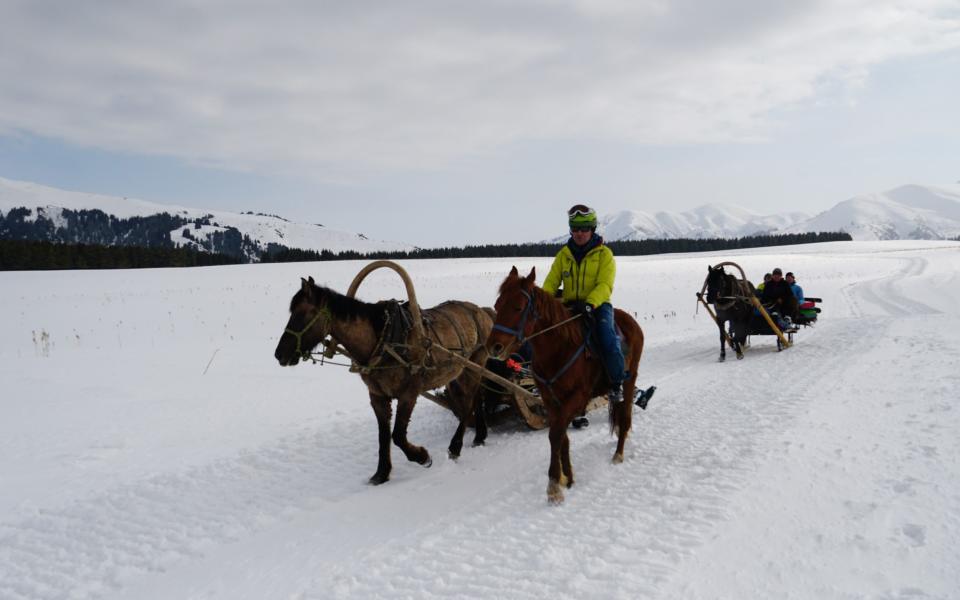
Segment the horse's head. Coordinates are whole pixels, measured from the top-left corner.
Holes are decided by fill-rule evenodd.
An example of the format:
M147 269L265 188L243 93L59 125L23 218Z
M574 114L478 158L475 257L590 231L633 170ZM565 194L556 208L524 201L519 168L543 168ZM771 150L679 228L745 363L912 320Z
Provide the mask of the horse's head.
M510 273L500 286L498 297L494 306L496 313L495 324L486 342L487 351L493 358L502 359L518 349L527 337L533 333L534 324L538 317L533 296L535 285L535 268L525 277L520 277L517 268L513 267Z
M726 278L726 274L722 266L712 267L708 265L707 288L707 303L716 303L718 296L723 295Z
M293 296L290 306L291 315L275 351L275 357L282 366L294 366L303 358L308 357L310 352L328 335L331 319L329 310L324 301L321 288L317 287L312 277L308 280L302 279L301 289Z

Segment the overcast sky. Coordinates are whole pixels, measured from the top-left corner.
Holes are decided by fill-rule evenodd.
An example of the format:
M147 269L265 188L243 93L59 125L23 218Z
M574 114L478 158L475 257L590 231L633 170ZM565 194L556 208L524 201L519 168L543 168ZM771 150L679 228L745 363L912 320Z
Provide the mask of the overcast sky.
M939 184L960 181L960 0L731 0L591 0L268 2L212 0L104 0L92 2L0 0L0 176L80 190L216 209L265 211L379 238L428 245L537 240L564 233L566 207L583 201L606 213L624 209L677 211L721 201L764 213L799 209L814 213L854 195L910 183Z

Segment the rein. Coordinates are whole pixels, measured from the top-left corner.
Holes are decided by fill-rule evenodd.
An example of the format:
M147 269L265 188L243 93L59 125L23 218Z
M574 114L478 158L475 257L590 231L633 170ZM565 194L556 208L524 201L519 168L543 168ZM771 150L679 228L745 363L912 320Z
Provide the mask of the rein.
M525 290L521 289L521 293L527 298L528 302L524 309L519 322L516 328L511 328L495 323L492 330L501 331L511 335L518 340L519 344L522 345L531 339L567 324L582 317L582 313L579 313L556 324L534 333L529 336L525 336L524 333L526 322L532 311L533 317L532 323L536 322L540 316L535 307L532 295Z

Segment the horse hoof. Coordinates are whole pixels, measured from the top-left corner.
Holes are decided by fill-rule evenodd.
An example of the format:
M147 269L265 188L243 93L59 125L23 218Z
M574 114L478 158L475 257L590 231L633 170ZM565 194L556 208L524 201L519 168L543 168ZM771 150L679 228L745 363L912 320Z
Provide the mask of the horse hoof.
M564 500L564 496L560 482L552 480L548 483L547 493L547 499L549 504L554 505L558 505L562 504Z
M737 357L738 360L742 360L744 357L745 356L741 353L742 354L738 354Z
M622 453L615 453L612 459L612 463L615 464L619 464L623 463L624 459L624 458Z
M382 484L389 480L389 475L373 474L367 482L371 485L377 486Z
M455 461L460 458L460 454L451 450L448 450L448 457L453 460Z
M718 362L723 362L725 361L725 357L724 356L720 356L722 357L719 357Z
M480 441L474 440L473 444L472 442L472 447L478 447L485 446L485 441Z
M425 461L420 463L424 468L429 468L431 467L433 463L432 458L428 456Z

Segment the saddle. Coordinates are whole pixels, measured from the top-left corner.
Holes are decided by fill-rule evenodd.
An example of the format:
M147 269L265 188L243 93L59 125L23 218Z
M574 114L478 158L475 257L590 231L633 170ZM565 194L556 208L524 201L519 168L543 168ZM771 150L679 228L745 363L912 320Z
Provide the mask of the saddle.
M401 302L397 300L389 300L384 302L385 322L384 329L381 335L383 342L390 344L405 344L409 334L413 327L413 319L409 307L409 302Z
M383 301L385 324L380 336L379 347L390 345L404 359L408 358L409 350L407 343L410 334L414 327L412 313L410 309L409 301L393 300ZM452 328L460 343L460 347L454 349L461 353L469 353L473 349L466 347L465 333L459 324L452 318L441 310L445 307L466 305L467 303L456 301L448 301L432 309L427 309L421 312L421 318L424 330L429 336L440 321L446 321ZM474 323L477 329L477 336L480 336L481 327L474 316Z

